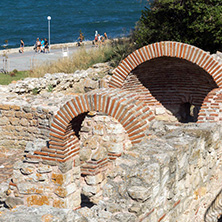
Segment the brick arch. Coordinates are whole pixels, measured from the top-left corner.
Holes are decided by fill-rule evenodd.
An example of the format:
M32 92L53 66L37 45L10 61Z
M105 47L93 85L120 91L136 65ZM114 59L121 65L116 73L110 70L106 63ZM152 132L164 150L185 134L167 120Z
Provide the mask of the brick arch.
M133 70L141 64L152 59L162 57L173 57L183 59L195 64L207 72L213 79L218 86L218 87L222 87L222 67L211 55L204 51L194 46L183 43L177 42L167 41L163 41L165 42L160 42L148 45L141 48L137 50L125 58L113 72L113 76L109 83L109 87L114 88L121 88L126 78L130 73Z
M90 92L86 94L77 96L62 106L54 117L51 124L50 130L49 147L45 147L40 151L35 151L33 155L29 155L30 158L41 156L36 158L61 162L64 162L74 156L79 155L79 140L77 134L74 130L73 124L79 121L79 117L83 118L85 114L90 111L97 111L108 115L116 119L125 129L132 144L140 142L145 135L145 131L149 125L149 122L154 119L153 113L147 105L139 99L138 95L125 90L115 89L98 89Z
M222 88L216 88L209 92L205 99L204 100L198 117L198 121L199 123L206 122L222 122Z

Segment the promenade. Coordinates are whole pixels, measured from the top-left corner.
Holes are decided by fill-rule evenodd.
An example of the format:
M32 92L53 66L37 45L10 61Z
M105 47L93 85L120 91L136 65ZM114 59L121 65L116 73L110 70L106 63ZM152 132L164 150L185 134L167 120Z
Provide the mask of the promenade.
M4 68L8 70L9 72L15 69L19 71L29 70L36 66L38 66L44 63L55 61L61 58L64 58L69 56L78 51L81 47L76 46L76 42L72 43L57 44L51 45L51 48L50 53L37 53L33 50L33 46L31 47L25 47L24 49L24 53L19 53L19 48L13 49L4 50L0 50L0 69ZM86 50L87 50L93 47L91 41L86 41L88 42L84 42L84 46ZM4 60L5 58L3 55L5 50L6 52L7 50L7 67L4 66L3 58Z

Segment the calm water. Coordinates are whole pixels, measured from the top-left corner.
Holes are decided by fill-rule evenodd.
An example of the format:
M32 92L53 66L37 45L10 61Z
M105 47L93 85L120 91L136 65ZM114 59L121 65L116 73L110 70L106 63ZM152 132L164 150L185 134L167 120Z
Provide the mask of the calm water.
M78 37L80 28L84 34L86 40L92 40L96 29L100 34L107 33L109 37L117 37L129 35L131 29L135 28L135 23L140 19L141 11L147 4L147 0L77 0L24 0L20 1L16 0L0 0L0 47L8 40L8 47L19 47L20 38L22 38L26 45L34 45L37 37L43 38L48 37L48 24L47 17L49 14L52 18L50 24L51 43L59 43L76 41Z

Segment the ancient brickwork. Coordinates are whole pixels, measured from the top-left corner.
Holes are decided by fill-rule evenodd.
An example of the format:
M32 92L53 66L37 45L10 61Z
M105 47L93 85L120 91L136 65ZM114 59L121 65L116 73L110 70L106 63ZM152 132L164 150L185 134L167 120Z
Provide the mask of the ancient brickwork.
M214 89L222 86L222 67L211 55L196 47L181 43L175 42L160 42L143 47L126 57L114 71L112 78L109 83L111 88L120 88L140 93L140 99L147 103L151 109L155 112L155 109L161 109L161 120L171 119L171 121L190 122L196 122L198 118L199 112L204 100L210 91ZM158 110L156 116L160 115ZM185 111L185 109L190 109L189 111Z
M150 121L154 119L154 116L149 107L145 105L142 101L138 100L138 95L122 90L116 89L114 90L106 89L95 90L84 95L76 96L73 100L69 101L62 107L60 109L54 117L50 129L49 148L42 149L41 152L37 151L32 155L28 155L29 158L37 158L52 161L63 162L79 154L79 148L80 150L78 135L78 131L74 131L80 128L81 121L79 121L79 118L83 118L82 114L92 111L98 111L106 114L116 119L123 126L127 133L130 140L133 144L139 143L144 136L144 132L147 128Z
M54 117L51 124L50 133L49 144L39 150L31 150L25 156L25 164L19 166L15 172L10 186L13 191L12 197L21 196L27 194L22 200L26 205L40 205L45 204L59 207L75 209L79 207L81 202L80 189L80 182L84 194L91 198L92 201L97 202L101 196L101 189L106 182L105 170L109 167L112 167L112 161L121 156L124 150L132 144L138 144L145 135L145 130L148 128L150 121L154 119L153 113L150 110L143 102L139 100L137 95L124 90L116 89L112 90L106 89L89 92L89 93L75 97L62 106ZM41 170L45 166L50 166L50 170L46 172ZM79 177L84 175L84 179Z
M110 82L110 87L115 88L121 88L125 80L129 73L141 64L147 61L155 58L164 57L173 57L183 59L191 62L197 65L211 75L218 86L221 87L222 85L222 68L218 62L209 54L198 48L187 44L176 42L172 42L161 42L148 45L141 48L137 50L124 59L120 64L114 71L114 74Z
M205 99L201 108L201 110L198 118L198 122L222 122L222 88L218 88L220 89L215 89L210 92Z
M36 108L29 106L23 106L20 104L17 105L13 104L0 104L0 147L13 147L25 149L24 148L29 141L34 141L36 138L44 140L48 140L49 136L50 121L52 118L52 112L46 109L42 108Z

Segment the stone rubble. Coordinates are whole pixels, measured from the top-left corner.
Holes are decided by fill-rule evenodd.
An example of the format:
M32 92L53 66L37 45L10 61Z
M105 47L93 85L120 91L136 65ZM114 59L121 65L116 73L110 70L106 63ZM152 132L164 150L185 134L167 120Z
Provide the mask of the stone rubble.
M99 88L99 84L103 84L97 81L101 79L105 76L103 82L109 79L109 75L106 75L112 73L113 68L107 63L99 63L94 65L86 70L78 70L71 74L62 73L50 74L46 74L41 78L27 78L8 85L8 92L20 94L38 94L46 92L74 91L80 93L87 92L94 89ZM6 91L6 88L3 88L2 91Z
M199 222L203 220L204 212L221 188L219 183L222 179L221 167L222 167L221 159L222 151L221 141L222 131L221 125L213 124L169 124L158 121L153 121L151 126L147 131L147 136L141 143L133 146L124 152L123 155L115 160L114 168L107 170L106 175L107 179L102 188L102 198L95 204L91 203L91 208L86 206L74 211L67 209L62 209L50 207L46 205L38 207L32 207L18 206L10 210L5 207L13 207L15 199L9 197L6 183L1 184L0 189L0 202L4 203L0 209L0 221L48 221L65 221L114 222L161 221L179 221L188 222L192 218ZM28 176L32 174L32 170L28 163L25 164L20 161L15 165L15 169L19 169ZM43 175L51 170L43 164L38 172ZM102 181L99 177L93 180L87 179L87 184L93 185ZM29 187L21 187L18 188L24 191L24 194ZM217 177L212 177L216 171ZM216 165L214 163L218 161Z

